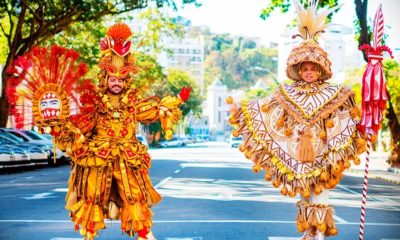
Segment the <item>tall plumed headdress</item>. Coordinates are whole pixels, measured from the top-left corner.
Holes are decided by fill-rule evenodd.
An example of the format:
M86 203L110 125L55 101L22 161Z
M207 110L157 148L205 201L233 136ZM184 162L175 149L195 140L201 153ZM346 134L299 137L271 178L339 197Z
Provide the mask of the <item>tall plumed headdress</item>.
M100 48L102 51L102 55L99 62L99 66L102 72L99 76L99 81L100 89L104 91L106 90L107 82L107 77L115 77L127 80L126 85L128 88L131 83L130 73L137 73L137 69L135 65L135 59L130 53L131 41L128 39L131 37L132 33L130 29L127 24L121 23L116 23L108 29L107 34L105 38L101 40L100 44Z
M327 52L319 45L316 39L319 34L323 33L328 25L325 22L327 16L341 6L337 6L326 10L320 13L317 13L318 0L309 0L308 8L304 8L300 1L301 0L292 0L292 1L297 13L297 22L299 34L294 35L292 38L301 37L303 40L300 45L293 48L288 58L286 72L288 77L293 80L301 80L299 73L299 65L303 62L313 62L320 66L321 74L318 80L326 80L332 77L331 66L331 61L329 60Z
M8 83L7 90L7 94L11 109L11 113L15 118L16 127L21 128L25 126L30 126L33 124L37 126L50 126L65 118L69 117L70 113L78 112L82 104L79 97L83 91L94 87L90 80L79 81L87 71L86 64L78 62L79 54L75 51L54 45L48 48L44 47L34 47L27 53L17 58L12 65L7 71L11 76Z

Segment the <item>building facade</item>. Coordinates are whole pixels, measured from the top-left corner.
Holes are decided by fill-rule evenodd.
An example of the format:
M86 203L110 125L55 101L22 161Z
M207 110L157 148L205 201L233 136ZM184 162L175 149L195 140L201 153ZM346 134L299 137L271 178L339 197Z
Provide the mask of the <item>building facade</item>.
M202 87L204 84L204 41L203 37L192 38L188 37L185 37L181 39L175 38L167 38L163 39L163 44L166 48L170 50L169 52L163 52L159 54L158 58L160 65L166 68L178 68L188 72L191 77L195 80L198 86Z

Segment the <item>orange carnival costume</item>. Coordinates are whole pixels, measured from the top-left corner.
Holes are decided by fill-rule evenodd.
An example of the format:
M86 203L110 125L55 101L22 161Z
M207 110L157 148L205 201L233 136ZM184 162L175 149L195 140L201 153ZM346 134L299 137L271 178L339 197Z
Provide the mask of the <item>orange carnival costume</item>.
M303 41L293 49L288 59L286 72L288 77L294 81L292 85L281 84L272 96L252 101L243 101L239 109L233 105L230 123L236 128L233 132L234 136L243 135L243 142L239 148L246 156L254 162L254 173L264 169L265 173L265 180L271 181L275 188L281 187L281 195L293 197L300 193L301 200L297 202L298 212L296 225L299 232L304 232L303 239L322 239L326 236L336 235L338 231L334 223L334 210L329 201L329 190L335 187L339 183L343 176L342 172L349 167L351 161L358 165L360 161L357 155L365 149L365 140L360 138L356 127L361 113L354 102L354 92L340 85L335 87L326 81L332 76L331 63L326 52L319 45L314 38L326 28L325 19L328 14L338 8L330 9L320 14L316 13L317 1L312 1L306 10L299 1L294 1L298 16L298 28ZM308 71L315 71L315 80L311 81L311 73L307 75L301 72L304 66L309 67Z
M104 219L121 219L121 230L132 236L138 232L138 239L154 239L150 231L152 224L152 214L150 207L159 202L161 198L152 185L147 171L151 166L151 159L146 146L136 139L136 129L139 122L147 124L159 120L166 134L166 138L171 137L173 124L177 122L181 116L179 105L188 99L191 90L184 87L178 97L169 96L162 99L154 97L142 99L137 95L138 89L132 88L132 78L130 74L137 72L134 57L129 53L131 43L128 39L132 32L126 24L115 24L108 30L106 38L101 41L102 56L99 65L101 71L98 76L99 82L97 87L87 80L79 84L78 80L86 71L85 65L76 65L77 53L54 45L49 52L44 48L35 48L25 56L18 58L10 72L14 74L13 83L9 91L14 114L20 128L26 121L20 111L24 102L20 99L31 100L33 113L33 123L44 130L50 126L55 144L71 156L72 164L66 199L66 207L70 212L71 218L85 239L91 239L98 234L99 230L105 228ZM78 114L70 116L70 108L79 110ZM110 85L111 81L119 82L119 86Z

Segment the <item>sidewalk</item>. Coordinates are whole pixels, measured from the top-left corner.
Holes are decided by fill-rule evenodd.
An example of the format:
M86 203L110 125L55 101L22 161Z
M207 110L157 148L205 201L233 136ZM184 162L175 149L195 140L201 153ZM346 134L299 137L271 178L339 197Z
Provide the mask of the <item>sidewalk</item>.
M371 152L370 156L369 167L369 172L368 177L370 178L383 180L391 183L400 185L400 168L392 167L385 161L388 157L389 153L381 152ZM362 154L360 157L361 161L360 165L356 166L351 166L350 170L345 173L347 175L360 176L364 176L365 166L365 159L366 155Z

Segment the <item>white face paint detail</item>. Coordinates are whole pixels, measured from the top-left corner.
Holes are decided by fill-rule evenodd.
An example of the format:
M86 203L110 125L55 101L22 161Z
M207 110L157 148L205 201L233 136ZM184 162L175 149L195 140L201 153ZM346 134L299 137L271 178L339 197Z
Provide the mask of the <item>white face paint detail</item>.
M48 92L43 95L41 100L40 101L40 111L44 119L51 119L59 116L60 115L61 107L61 101L57 94L54 92Z

